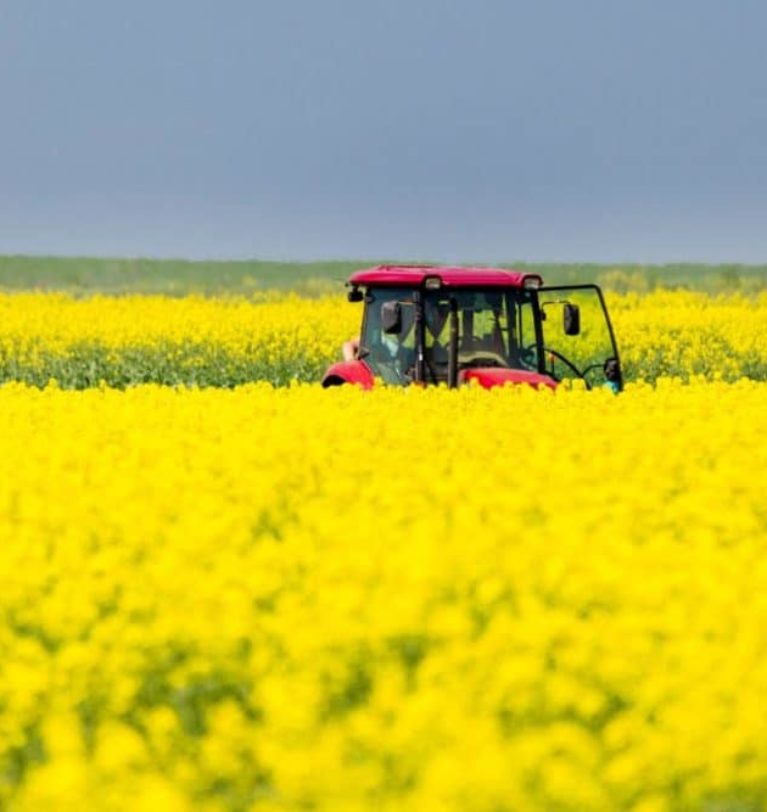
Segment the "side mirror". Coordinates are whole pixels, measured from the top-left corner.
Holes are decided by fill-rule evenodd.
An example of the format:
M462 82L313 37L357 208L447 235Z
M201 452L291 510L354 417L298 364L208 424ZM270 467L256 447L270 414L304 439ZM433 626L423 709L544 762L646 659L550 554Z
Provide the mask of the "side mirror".
M402 315L400 303L395 301L389 301L383 303L381 307L381 323L383 332L388 335L395 334L399 334L402 330Z
M347 294L347 298L349 302L358 302L362 301L364 297L362 292L359 288L355 286L350 289Z
M578 305L570 303L565 303L563 307L563 315L564 333L569 336L575 336L580 334L580 311Z

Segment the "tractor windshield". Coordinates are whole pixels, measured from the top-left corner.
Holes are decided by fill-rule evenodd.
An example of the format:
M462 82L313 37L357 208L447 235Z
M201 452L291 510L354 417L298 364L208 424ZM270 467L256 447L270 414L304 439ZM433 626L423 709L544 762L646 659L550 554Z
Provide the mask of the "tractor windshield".
M537 369L538 361L534 314L530 292L522 289L506 289L468 290L457 289L428 291L424 302L426 378L446 379L450 330L449 317L451 298L456 302L458 314L458 369L474 367L491 367Z
M418 341L417 310L422 305L423 373L425 381L435 383L447 381L451 299L456 303L458 320L458 368L483 367L519 368L536 371L539 367L539 346L536 339L534 307L531 293L524 289L466 289L446 288L418 291L411 289L369 288L367 292L360 353L375 375L390 383L407 384L413 379ZM384 312L394 313L393 306L397 312L387 324Z

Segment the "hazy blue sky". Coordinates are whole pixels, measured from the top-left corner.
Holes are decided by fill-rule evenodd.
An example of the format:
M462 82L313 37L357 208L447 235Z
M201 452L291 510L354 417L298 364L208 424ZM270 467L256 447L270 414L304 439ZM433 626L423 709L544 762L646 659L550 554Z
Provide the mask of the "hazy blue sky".
M387 0L209 0L2 0L0 12L0 253L59 253L126 256L317 258L379 257L464 260L767 261L767 4L760 0Z

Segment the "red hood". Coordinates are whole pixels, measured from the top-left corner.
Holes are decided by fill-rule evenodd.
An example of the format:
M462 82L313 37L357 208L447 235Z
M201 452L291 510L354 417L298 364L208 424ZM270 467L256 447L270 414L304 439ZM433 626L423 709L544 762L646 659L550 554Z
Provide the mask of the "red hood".
M507 384L527 384L537 388L544 385L555 390L558 384L549 376L526 370L491 367L493 368L472 368L461 371L459 375L460 382L465 383L476 380L483 388L490 388Z
M492 367L494 368L472 368L461 371L459 375L459 383L466 383L475 381L485 388L490 388L507 384L527 384L537 388L544 385L554 390L558 385L551 377L534 372L525 370ZM332 365L326 372L322 382L325 387L343 383L352 383L360 385L364 389L371 389L374 385L374 377L369 367L361 359L347 362L340 362Z

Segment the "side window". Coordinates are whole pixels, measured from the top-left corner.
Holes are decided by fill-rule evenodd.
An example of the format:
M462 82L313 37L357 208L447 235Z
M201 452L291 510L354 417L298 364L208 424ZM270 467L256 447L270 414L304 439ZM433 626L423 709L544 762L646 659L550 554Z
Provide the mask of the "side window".
M360 353L375 374L389 384L402 384L406 382L405 376L414 359L415 335L415 309L412 290L389 288L375 288L368 290L365 301L365 315L361 339ZM388 302L398 302L400 306L401 330L396 334L388 334L383 331L382 316L382 306Z

